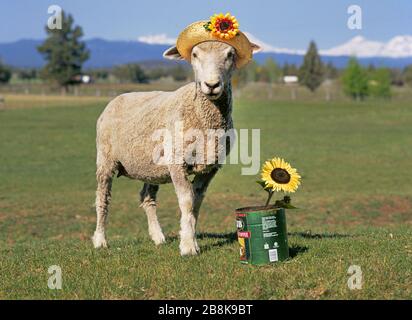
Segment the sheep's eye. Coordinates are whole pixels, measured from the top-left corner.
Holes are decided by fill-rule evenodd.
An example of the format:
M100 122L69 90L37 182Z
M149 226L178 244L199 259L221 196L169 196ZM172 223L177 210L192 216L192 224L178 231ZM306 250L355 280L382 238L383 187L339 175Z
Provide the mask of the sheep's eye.
M193 58L197 58L197 54L195 53L192 54Z
M227 55L228 60L229 59L233 58L233 52L230 51Z

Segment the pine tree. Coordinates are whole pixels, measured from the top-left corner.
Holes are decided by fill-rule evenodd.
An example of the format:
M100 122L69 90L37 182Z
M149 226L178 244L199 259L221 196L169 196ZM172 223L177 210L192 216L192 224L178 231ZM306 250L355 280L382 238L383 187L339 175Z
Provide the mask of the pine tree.
M4 84L8 83L10 79L12 74L10 68L3 64L1 60L0 61L0 84Z
M75 76L81 74L82 66L85 61L89 58L89 52L86 47L85 43L80 41L80 38L84 35L81 26L74 26L74 21L73 17L62 12L62 29L50 29L46 26L45 30L48 36L44 43L38 47L38 51L43 55L47 63L43 69L42 74L44 78L54 81L65 90L67 90L68 85L76 83Z
M323 65L318 52L315 42L311 41L307 53L305 54L304 61L300 69L299 75L300 83L307 87L313 92L321 85L323 78Z
M369 94L368 83L368 77L367 73L359 64L356 58L353 57L349 60L347 68L344 71L342 78L345 93L350 96L354 99L361 100L365 98Z

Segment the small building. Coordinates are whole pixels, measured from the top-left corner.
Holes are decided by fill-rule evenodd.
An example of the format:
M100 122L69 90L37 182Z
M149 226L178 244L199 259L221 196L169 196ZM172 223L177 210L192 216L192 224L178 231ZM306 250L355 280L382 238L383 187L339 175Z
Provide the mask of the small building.
M86 74L80 74L73 77L73 79L75 82L85 84L89 84L93 82L93 80L91 76Z
M89 75L82 75L81 78L81 82L85 84L88 84L92 82L92 77Z
M298 76L292 75L287 75L283 77L283 82L286 84L296 84L300 81L299 80Z

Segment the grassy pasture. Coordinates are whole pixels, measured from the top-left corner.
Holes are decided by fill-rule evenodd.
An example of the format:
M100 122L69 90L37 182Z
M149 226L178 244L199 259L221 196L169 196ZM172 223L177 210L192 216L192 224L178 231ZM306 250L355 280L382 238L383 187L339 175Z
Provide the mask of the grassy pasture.
M238 263L238 247L235 235L234 208L263 203L265 195L255 182L256 176L240 176L240 165L226 165L212 182L203 206L198 230L201 255L182 259L178 251L179 212L172 185L162 186L159 193L159 218L168 239L167 245L157 248L149 241L146 218L137 201L141 183L122 178L115 179L108 231L109 250L93 250L90 239L94 229L95 215L93 206L95 187L95 123L108 98L56 98L6 96L7 106L0 114L0 298L81 299L150 299L154 298L185 299L333 299L412 298L412 173L410 160L412 156L412 108L409 101L366 102L272 101L241 98L235 102L234 119L236 128L261 128L261 162L275 154L287 158L303 175L303 186L293 199L301 209L287 214L289 236L292 258L285 263L262 267L243 266ZM48 268L58 264L63 270L63 290L51 290L47 288ZM349 265L360 265L363 272L363 289L348 290Z

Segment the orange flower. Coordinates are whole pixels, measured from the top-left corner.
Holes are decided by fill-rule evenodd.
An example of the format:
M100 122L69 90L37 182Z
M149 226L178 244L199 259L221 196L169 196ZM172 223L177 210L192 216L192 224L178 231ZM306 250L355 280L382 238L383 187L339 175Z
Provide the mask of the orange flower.
M234 38L239 32L239 24L236 18L228 13L224 16L221 12L220 14L216 14L212 16L210 22L205 26L207 30L211 31L213 35L222 39L226 39L226 40Z

